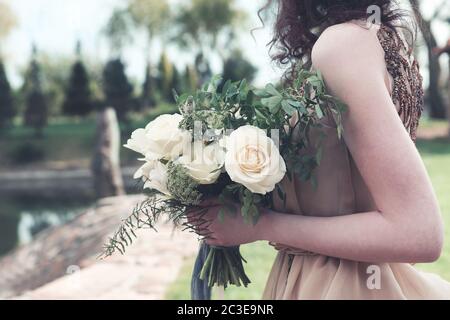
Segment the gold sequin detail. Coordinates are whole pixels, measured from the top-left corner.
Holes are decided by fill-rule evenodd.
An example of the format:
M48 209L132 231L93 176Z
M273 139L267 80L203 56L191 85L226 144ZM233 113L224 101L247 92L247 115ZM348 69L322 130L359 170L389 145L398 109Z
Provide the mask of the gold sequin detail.
M424 106L424 102L423 79L419 70L419 64L415 58L411 63L407 58L412 58L412 50L408 50L404 42L396 31L386 26L382 25L378 32L378 38L385 53L385 58L387 69L393 80L392 99L394 104L399 107L399 114L412 140L415 141L417 136L417 130Z

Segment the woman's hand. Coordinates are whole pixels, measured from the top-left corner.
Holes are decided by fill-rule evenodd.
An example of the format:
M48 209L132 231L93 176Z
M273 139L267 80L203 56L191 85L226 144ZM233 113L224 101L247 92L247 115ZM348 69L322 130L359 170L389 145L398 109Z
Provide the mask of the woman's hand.
M240 211L240 207L236 203L237 212L232 214L225 211L223 219L219 219L219 213L223 205L216 199L210 199L205 201L200 205L203 209L196 211L188 212L188 218L189 224L191 224L199 235L204 236L207 244L215 246L219 246L230 247L254 242L260 240L260 229L258 224L254 225L252 223L244 221L244 219Z

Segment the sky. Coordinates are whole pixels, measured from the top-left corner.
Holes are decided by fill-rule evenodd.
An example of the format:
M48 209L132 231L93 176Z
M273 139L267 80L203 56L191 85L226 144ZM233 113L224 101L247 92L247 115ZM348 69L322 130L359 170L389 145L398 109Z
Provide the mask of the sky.
M124 5L127 0L2 0L9 3L18 18L18 26L11 34L7 40L4 48L8 73L12 83L16 87L21 85L20 71L27 65L30 56L32 42L36 43L39 51L58 56L73 56L75 43L79 38L83 45L83 54L90 57L103 62L107 60L109 56L107 43L101 33L113 9ZM258 9L265 0L237 0L236 5L247 11L250 17L250 22L248 26L244 27L240 35L240 46L247 57L259 70L256 83L261 84L278 79L281 73L279 69L270 62L266 45L271 35L271 30L267 27L254 33L255 39L250 35L250 30L261 25L256 15ZM145 62L145 40L142 34L137 34L135 42L122 53L127 66L127 72L130 77L138 81L142 81ZM180 67L191 61L193 57L189 53L170 47L167 52L172 59ZM439 41L443 44L450 35L448 28L439 25ZM440 0L426 0L427 4L426 9L430 13ZM215 73L220 71L218 60L212 62ZM161 46L157 44L153 50L158 58ZM184 0L170 0L174 2L179 2Z

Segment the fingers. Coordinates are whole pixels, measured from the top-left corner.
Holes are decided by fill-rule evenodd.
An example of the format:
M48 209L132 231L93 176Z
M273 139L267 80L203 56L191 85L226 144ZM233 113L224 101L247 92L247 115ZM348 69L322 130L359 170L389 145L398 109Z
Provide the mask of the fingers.
M207 208L200 210L196 209L186 213L187 221L184 225L185 226L185 230L189 230L195 233L204 239L212 238L212 233L209 228L213 222L213 219L210 218L208 214L209 213Z

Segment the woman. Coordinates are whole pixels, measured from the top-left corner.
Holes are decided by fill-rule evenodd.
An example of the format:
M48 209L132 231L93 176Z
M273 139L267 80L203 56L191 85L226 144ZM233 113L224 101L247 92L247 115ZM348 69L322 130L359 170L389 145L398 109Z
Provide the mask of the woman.
M318 181L317 188L296 179L283 181L287 197L286 208L278 200L274 210L266 210L255 227L241 222L241 216L227 217L223 223L217 220L218 206L211 205L208 214L211 224L207 230L213 233L209 244L227 246L244 244L266 239L279 250L264 293L264 299L450 299L450 284L437 276L417 271L411 264L435 261L440 256L443 243L443 226L435 193L414 142L422 109L423 91L417 63L412 56L412 42L406 41L412 33L407 25L399 26L400 21L405 21L403 13L397 10L394 1L382 0L359 1L345 0L278 0L279 7L273 43L280 51L275 57L277 61L290 66L302 61L321 71L329 91L347 104L348 108L343 120L344 134L342 141L336 137L332 119L327 119L328 131L322 161L316 172ZM368 7L372 5L380 9L381 25L365 23L369 16Z

